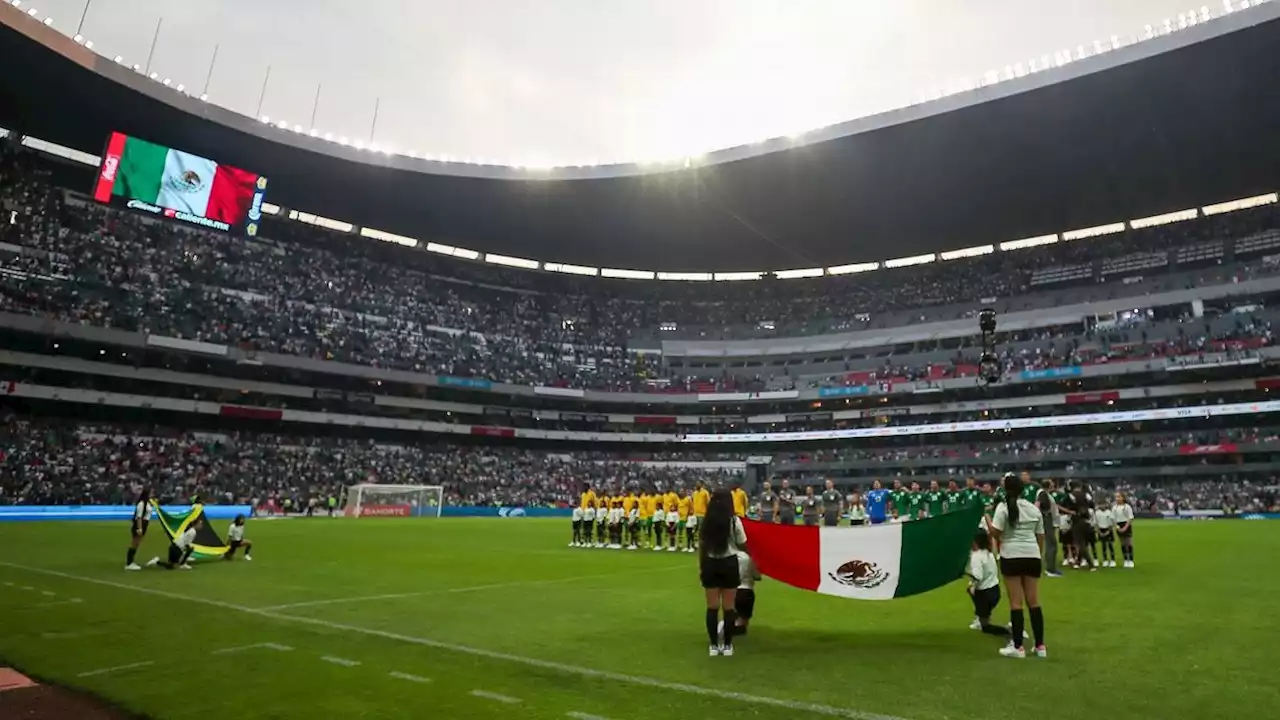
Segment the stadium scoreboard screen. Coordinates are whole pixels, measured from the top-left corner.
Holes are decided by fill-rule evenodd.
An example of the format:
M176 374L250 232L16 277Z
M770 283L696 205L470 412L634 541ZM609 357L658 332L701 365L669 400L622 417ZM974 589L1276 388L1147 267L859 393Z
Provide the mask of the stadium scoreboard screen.
M98 202L123 205L131 209L215 230L227 232L243 229L246 234L253 236L258 232L268 179L263 176L189 153L170 148L116 132L108 140L92 194Z

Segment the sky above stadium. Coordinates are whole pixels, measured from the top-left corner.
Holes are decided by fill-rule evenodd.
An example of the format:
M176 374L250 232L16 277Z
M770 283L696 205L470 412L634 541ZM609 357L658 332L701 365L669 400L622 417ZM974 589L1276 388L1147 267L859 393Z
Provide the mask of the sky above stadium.
M102 54L145 66L158 20L163 19L151 69L197 91L203 88L216 45L209 100L245 114L311 127L333 134L415 152L524 165L598 163L675 157L788 134L909 104L932 90L1012 64L1116 35L1126 38L1201 5L1180 0L881 0L365 0L188 1L113 0L28 0L64 32L73 33L86 7L84 33Z

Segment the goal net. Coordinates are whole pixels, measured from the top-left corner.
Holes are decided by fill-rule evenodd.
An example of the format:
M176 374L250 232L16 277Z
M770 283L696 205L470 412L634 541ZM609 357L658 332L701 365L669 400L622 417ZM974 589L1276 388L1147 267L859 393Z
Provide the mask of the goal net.
M440 517L443 500L443 486L386 485L382 484L359 484L349 487L343 513L350 517Z

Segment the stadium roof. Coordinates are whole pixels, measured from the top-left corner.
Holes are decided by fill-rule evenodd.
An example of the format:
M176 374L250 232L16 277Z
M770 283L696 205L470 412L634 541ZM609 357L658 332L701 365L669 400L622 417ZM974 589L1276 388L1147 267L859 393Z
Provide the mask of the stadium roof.
M633 166L516 173L509 169L442 163L357 150L257 122L149 80L0 4L0 51L10 69L0 80L0 125L89 153L99 153L110 130L118 130L261 172L272 179L268 198L276 204L422 240L522 258L599 267L676 271L750 271L824 267L914 256L1092 227L1275 191L1280 185L1280 98L1269 85L1280 73L1280 9L1273 3L1060 67L810 134L800 142L781 140L706 156L677 169L644 172Z

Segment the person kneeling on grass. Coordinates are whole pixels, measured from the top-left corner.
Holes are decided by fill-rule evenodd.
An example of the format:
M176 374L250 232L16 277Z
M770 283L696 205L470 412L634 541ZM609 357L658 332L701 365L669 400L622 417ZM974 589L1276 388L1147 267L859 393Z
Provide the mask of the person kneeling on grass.
M993 635L1008 637L1011 632L1005 627L991 624L991 616L1001 599L996 559L991 551L991 540L987 531L979 529L973 541L971 556L966 572L970 580L967 590L972 598L976 618L969 627Z
M762 579L762 575L752 559L748 555L740 553L738 558L740 582L735 597L734 608L736 613L736 617L733 629L733 637L741 637L747 634L749 625L754 613L755 602L756 598L754 588L756 582ZM724 631L724 621L719 624L720 641L722 648L725 644Z
M148 562L148 567L159 565L170 570L177 568L189 570L191 567L188 562L193 551L197 530L203 526L203 519L197 519L182 533L174 538L168 550L168 562L162 562L158 556Z
M229 547L228 551L224 554L223 559L229 561L233 559L237 549L243 546L244 552L244 560L251 561L252 542L244 538L245 528L245 516L241 514L236 516L232 524L228 530L228 541Z

